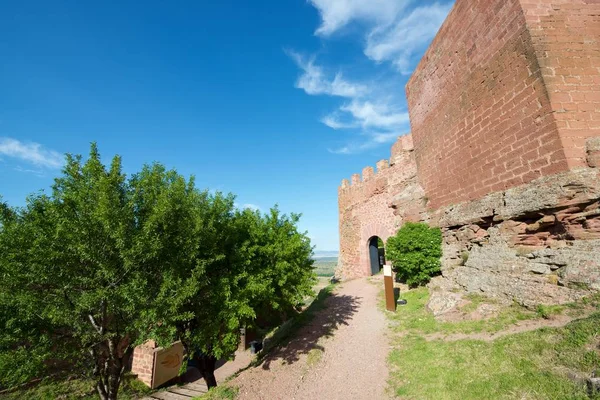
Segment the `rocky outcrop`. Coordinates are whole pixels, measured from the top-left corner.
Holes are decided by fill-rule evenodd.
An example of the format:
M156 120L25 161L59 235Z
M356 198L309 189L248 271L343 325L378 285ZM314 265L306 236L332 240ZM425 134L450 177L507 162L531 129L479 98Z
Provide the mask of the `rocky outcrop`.
M438 210L429 221L442 227L444 238L442 268L443 277L456 286L472 293L481 293L505 301L516 301L527 306L573 302L593 290L600 290L600 178L598 168L584 168L538 179L532 183L489 195L481 199Z

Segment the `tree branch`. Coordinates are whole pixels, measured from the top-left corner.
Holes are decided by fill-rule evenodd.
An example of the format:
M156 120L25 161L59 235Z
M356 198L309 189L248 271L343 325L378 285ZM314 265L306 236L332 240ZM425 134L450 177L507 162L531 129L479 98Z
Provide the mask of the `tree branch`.
M90 322L96 331L100 334L102 334L102 328L98 325L93 316L94 315L88 314L88 318Z

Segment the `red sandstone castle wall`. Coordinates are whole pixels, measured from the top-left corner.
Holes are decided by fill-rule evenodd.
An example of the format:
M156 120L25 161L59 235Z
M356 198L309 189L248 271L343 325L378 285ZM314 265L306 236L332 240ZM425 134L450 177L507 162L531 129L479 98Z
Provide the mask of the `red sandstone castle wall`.
M442 228L444 233L442 275L446 283L474 292L531 305L569 302L584 295L586 290L600 290L600 187L600 35L600 0L458 0L406 87L413 135L401 137L393 147L389 168L385 160L379 162L377 174L370 166L352 177L352 185L345 179L339 190L340 229L340 259L338 271L345 279L370 274L367 246L372 235L387 240L404 222L421 220Z
M532 41L546 87L569 167L573 168L586 166L585 144L587 137L600 136L600 0L521 0Z
M553 115L553 108L546 89L532 40L526 25L526 18L519 0L458 0L406 87L419 179L433 208L479 198L486 194L529 182L539 177L563 171L568 167L560 136Z
M368 242L374 235L384 240L393 235L405 220L420 220L420 213L424 211L424 204L422 200L422 190L416 180L416 164L414 160L412 137L408 135L400 138L393 147L391 159L378 161L376 171L371 167L364 168L362 175L354 174L351 181L344 179L338 191L340 226L340 249L338 274L347 279L371 275L368 256Z

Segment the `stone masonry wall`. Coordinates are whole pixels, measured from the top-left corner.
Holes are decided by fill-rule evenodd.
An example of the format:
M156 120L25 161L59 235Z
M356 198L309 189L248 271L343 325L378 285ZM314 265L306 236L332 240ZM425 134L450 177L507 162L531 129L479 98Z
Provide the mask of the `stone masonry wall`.
M570 169L585 166L585 141L590 137L598 136L600 128L600 79L598 74L600 66L600 2L596 0L521 0L536 56L539 64L559 132Z
M540 178L528 184L485 196L481 199L439 209L432 213L429 223L442 227L444 237L442 267L443 277L446 281L440 286L460 288L472 293L482 293L502 300L515 301L528 306L571 302L594 291L600 290L600 169L590 167L568 171L552 176ZM590 153L600 146L600 137L589 140Z
M457 0L456 4L409 81L406 90L420 181L433 208L479 198L487 194L529 182L537 178L566 170L567 163L548 95L521 4L518 0Z
M152 384L152 378L155 349L157 348L156 341L150 340L145 343L134 348L132 367L132 373L137 375L138 379L145 383L146 385L151 386Z
M364 168L362 175L354 174L351 182L344 179L339 189L340 247L339 263L336 274L345 280L370 275L368 252L368 240L376 235L385 241L389 236L394 234L404 221L417 221L423 218L421 214L425 211L422 189L417 181L412 140L412 136L408 135L399 138L392 150L391 160L382 160L377 163L377 172L371 167Z
M461 289L531 306L570 302L600 288L600 0L457 0L452 11L406 87L413 135L403 137L394 145L389 167L385 159L378 163L377 174L370 166L352 177L352 185L345 179L339 189L340 231L340 260L338 273L346 279L370 274L367 242L374 235L385 240L407 221L424 221L443 230L442 276L434 279L430 287L443 289L439 304L448 303L452 289Z

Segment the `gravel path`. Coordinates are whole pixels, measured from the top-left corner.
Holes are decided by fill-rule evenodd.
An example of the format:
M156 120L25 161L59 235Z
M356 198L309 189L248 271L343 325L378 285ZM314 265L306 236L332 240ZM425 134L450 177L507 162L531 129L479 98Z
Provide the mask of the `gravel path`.
M378 281L376 286L365 279L359 279L342 284L325 302L326 308L319 312L310 324L299 331L287 346L267 356L261 365L244 371L231 382L240 387L239 398L243 400L262 399L266 400L281 399L362 399L377 400L386 398L385 390L388 373L386 358L390 348L386 336L387 322L385 316L377 307L377 295L383 283Z

